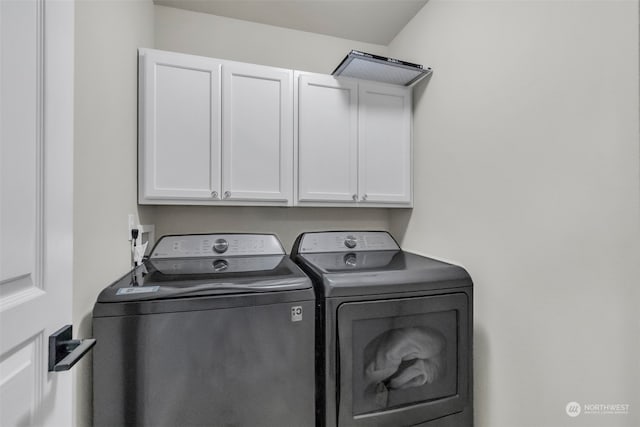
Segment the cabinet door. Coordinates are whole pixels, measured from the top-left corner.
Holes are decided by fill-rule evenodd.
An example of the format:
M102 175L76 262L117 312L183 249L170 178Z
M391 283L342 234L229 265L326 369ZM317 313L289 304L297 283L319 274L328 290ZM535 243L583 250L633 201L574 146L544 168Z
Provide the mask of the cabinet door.
M410 206L412 193L411 188L411 93L410 88L365 82L359 84L359 197L361 203L405 203Z
M232 201L237 200L270 201L285 205L290 203L292 193L293 105L292 71L249 64L233 63L225 63L223 70L223 150L223 199Z
M298 87L298 138L297 142L298 156L298 202L355 202L357 195L357 146L358 142L357 115L357 82L352 80L339 80L331 76L304 74L299 76Z
M144 49L140 50L139 95L140 104L139 147L139 203L151 203L171 199L200 199L215 200L220 191L220 62L209 58Z

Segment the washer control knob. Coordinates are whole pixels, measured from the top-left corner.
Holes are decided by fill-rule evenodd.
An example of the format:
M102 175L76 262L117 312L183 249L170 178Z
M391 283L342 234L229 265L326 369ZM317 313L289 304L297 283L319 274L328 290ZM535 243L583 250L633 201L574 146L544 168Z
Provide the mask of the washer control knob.
M349 253L344 256L343 261L344 259L344 264L349 267L356 267L357 265L357 255L354 253Z
M228 269L228 262L224 260L215 260L213 263L213 268L215 272L220 272L224 271Z
M357 245L357 240L354 236L350 235L348 236L347 236L344 242L344 244L347 248L352 249L356 247Z
M229 244L227 243L229 242L224 239L217 239L214 243L213 247L213 251L220 254L226 252L228 248Z

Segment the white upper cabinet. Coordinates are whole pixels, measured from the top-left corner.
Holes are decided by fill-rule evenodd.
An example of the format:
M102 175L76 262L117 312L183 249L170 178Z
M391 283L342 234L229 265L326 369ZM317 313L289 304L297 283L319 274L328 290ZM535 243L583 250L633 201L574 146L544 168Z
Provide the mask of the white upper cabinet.
M139 198L141 203L156 201L179 200L209 200L220 191L220 115L219 111L221 62L212 59L146 49L140 51L139 112Z
M411 88L357 79L331 76L149 49L139 49L139 151L138 198L140 204L178 204L211 205L412 207Z
M303 74L298 77L298 135L297 145L298 177L297 200L301 202L353 202L357 197L357 156L358 152L357 105L358 86L356 81L348 79L336 79L331 76Z
M302 206L360 206L383 207L410 207L412 203L411 118L411 88L348 78L335 78L331 76L307 73L297 73L297 171L296 204Z
M223 128L222 144L223 164L223 199L233 201L239 200L243 201L260 200L286 203L291 200L292 186L293 131L293 71L248 64L230 63L223 66L223 106L222 110Z
M359 89L359 175L360 201L364 203L411 203L411 175L411 91L405 87L360 82Z
M293 72L289 70L147 49L140 49L139 115L139 202L150 204L272 205L285 206L292 204L293 116Z

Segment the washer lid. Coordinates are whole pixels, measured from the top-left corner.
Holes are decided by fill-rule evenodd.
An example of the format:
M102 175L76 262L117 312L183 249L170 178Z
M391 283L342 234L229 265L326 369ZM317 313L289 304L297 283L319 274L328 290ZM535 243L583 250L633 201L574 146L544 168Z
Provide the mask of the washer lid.
M97 303L109 303L153 300L203 296L274 292L307 289L311 288L311 280L289 259L283 255L246 257L148 260L103 290L98 297Z
M166 236L161 238L151 252L151 257L134 270L124 276L102 291L98 297L97 303L110 303L221 295L273 292L306 289L312 288L310 280L292 261L285 256L282 246L275 235L259 234L202 234Z

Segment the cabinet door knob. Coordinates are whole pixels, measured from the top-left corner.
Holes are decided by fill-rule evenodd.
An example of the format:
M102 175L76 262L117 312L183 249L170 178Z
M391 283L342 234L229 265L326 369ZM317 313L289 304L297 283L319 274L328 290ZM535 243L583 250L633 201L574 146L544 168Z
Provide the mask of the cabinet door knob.
M219 196L217 191L212 191L211 193L211 197L215 199L218 199Z
M354 194L353 193L352 198L354 201L357 201L357 196L358 195Z
M231 197L231 192L229 191L225 191L224 194L224 198L227 199Z
M367 194L365 194L362 196L362 200L365 201L366 201L368 197Z

